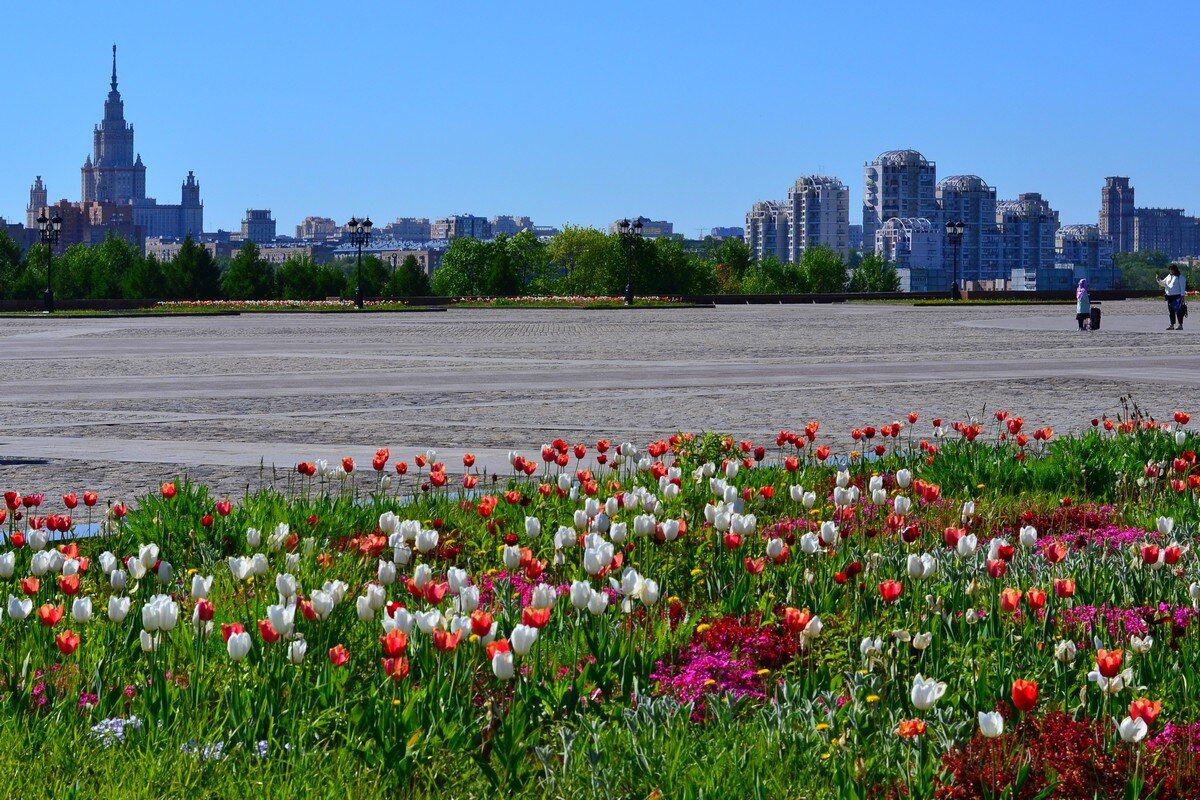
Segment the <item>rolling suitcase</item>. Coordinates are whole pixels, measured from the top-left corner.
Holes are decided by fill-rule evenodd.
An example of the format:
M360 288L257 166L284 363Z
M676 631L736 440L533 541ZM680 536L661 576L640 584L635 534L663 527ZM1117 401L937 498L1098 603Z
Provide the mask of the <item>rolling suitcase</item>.
M1099 330L1101 326L1101 309L1095 305L1090 310L1090 326L1091 330Z

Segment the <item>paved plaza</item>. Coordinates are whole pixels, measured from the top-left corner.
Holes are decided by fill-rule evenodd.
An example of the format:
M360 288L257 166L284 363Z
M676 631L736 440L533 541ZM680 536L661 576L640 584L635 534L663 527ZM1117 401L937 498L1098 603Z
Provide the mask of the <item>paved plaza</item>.
M1006 408L1060 431L1080 428L1093 416L1118 414L1122 395L1158 416L1180 407L1195 411L1200 372L1200 344L1191 330L1168 333L1161 301L1105 302L1103 330L1089 334L1076 331L1073 306L918 307L896 304L734 306L689 310L463 310L414 314L254 314L231 317L0 319L4 397L0 433L0 488L54 492L92 488L111 495L133 496L183 472L235 495L269 477L272 464L289 471L298 460L352 456L366 470L377 446L390 446L395 460L435 447L453 470L469 450L490 470L503 469L510 448L532 455L554 437L591 442L601 436L640 443L679 430L720 430L758 441L819 418L832 440L847 442L850 427L901 419L910 409L921 412L920 433L935 415L950 420Z

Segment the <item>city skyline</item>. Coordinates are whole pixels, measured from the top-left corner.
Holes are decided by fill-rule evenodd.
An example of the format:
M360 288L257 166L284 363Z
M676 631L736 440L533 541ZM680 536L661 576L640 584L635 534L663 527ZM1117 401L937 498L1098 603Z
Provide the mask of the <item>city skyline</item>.
M1155 97L1184 97L1188 76L1164 67L1179 26L1164 29L1139 21L1015 3L1004 16L961 8L954 31L935 9L922 19L890 19L890 37L916 33L967 62L957 82L863 84L863 68L849 57L819 85L804 81L806 100L771 116L729 91L762 78L749 21L688 6L668 5L642 12L636 25L616 26L622 5L605 14L533 5L523 23L482 6L447 28L439 9L366 9L379 26L354 26L343 17L308 18L317 4L297 4L283 44L262 35L267 14L240 6L245 25L231 29L220 15L183 9L148 18L139 3L86 23L63 14L46 44L25 36L8 51L15 63L53 62L54 68L10 87L10 98L29 110L25 123L0 130L0 217L22 221L33 176L42 175L50 202L76 197L82 134L93 126L100 110L112 40L121 47L121 91L145 162L156 166L145 192L170 198L191 169L204 181L206 229L236 229L246 208L271 208L284 232L311 214L343 219L366 212L382 224L401 216L526 214L543 224L603 227L623 214L671 220L680 233L739 224L751 204L805 173L830 174L848 185L852 209L862 203L861 166L881 151L913 147L937 162L940 174L977 174L1006 197L1038 191L1060 210L1063 224L1095 223L1105 176L1130 175L1142 204L1195 211L1200 168L1187 156L1198 110L1153 102ZM1014 30L1008 46L1026 60L1008 70L972 52L972 41L993 40L1026 8L1061 35L1056 51L1042 28ZM389 61L367 46L333 57L352 29L367 43L383 39L382 30L407 22L437 41L410 36ZM1118 34L1138 53L1115 75L1079 42ZM623 63L560 61L574 52L561 38L568 32L587 55L596 55L606 34L626 37ZM227 39L219 60L210 49L179 46L179 30L201 39L219 29ZM803 19L852 34L851 21L834 11L811 11ZM841 114L854 107L844 127L805 110L822 98ZM1139 102L1122 115L1107 108L1137 85ZM433 48L459 42L465 52L431 60ZM326 44L331 58L302 58L287 47L305 51ZM1131 109L1170 107L1169 123ZM8 15L32 28L39 17L22 8ZM887 6L867 4L857 20L890 13ZM822 54L839 41L833 36L804 47ZM981 90L980 79L998 77L1017 83ZM658 30L652 56L637 48ZM1048 77L1076 78L1069 91ZM534 53L511 47L514 40L537 46ZM1177 17L1196 18L1198 12L1182 6ZM769 29L760 36L779 43L781 34ZM916 72L930 55L911 56ZM726 35L725 48L710 49L719 34ZM681 79L690 68L699 86ZM164 41L162 24L177 31ZM1017 98L1023 114L1010 119ZM989 31L970 27L991 19Z

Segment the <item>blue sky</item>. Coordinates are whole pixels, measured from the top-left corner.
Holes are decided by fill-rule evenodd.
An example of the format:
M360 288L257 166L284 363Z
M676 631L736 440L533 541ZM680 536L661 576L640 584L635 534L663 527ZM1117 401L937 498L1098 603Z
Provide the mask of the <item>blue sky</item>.
M837 175L851 187L851 222L859 222L863 164L883 150L913 147L938 163L938 174L978 173L1005 197L1040 190L1062 214L1063 223L1095 222L1104 175L1131 175L1139 205L1181 207L1200 214L1200 78L1194 42L1200 7L1190 3L1023 2L973 3L658 2L548 3L121 2L104 5L63 0L48 21L42 4L24 3L5 9L6 38L1 53L9 124L0 125L0 216L23 221L29 183L41 173L53 198L79 199L79 173L107 92L111 44L119 45L120 87L148 174L148 192L163 202L178 202L181 179L192 168L202 183L206 229L236 228L247 207L270 207L284 233L309 213L343 219L366 212L378 223L400 216L528 214L539 224L601 225L626 214L670 219L681 232L740 223L752 201L784 197L794 177L814 171Z

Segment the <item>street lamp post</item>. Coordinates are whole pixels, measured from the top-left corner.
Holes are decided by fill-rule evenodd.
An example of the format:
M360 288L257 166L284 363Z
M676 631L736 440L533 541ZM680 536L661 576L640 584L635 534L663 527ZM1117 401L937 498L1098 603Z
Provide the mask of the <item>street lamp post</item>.
M362 278L362 255L363 247L369 243L372 227L372 222L368 217L361 220L352 217L347 224L350 236L350 242L357 247L357 266L356 287L354 301L357 308L362 309L364 305Z
M953 248L953 283L951 289L951 298L956 301L961 300L962 295L959 277L959 250L964 234L965 226L962 221L947 221L945 225L946 236Z
M632 223L627 217L618 223L618 230L626 251L626 281L624 302L626 306L632 306L634 301L634 293L632 279L632 263L635 241L642 237L643 224L639 218Z
M52 218L47 218L44 212L37 218L40 240L47 248L47 281L44 296L44 311L49 314L54 312L54 301L52 283L52 264L53 250L59 241L62 224L62 219L56 212Z
M398 254L392 253L390 257L392 268L390 285L389 289L389 293L395 292L396 286L396 274Z

